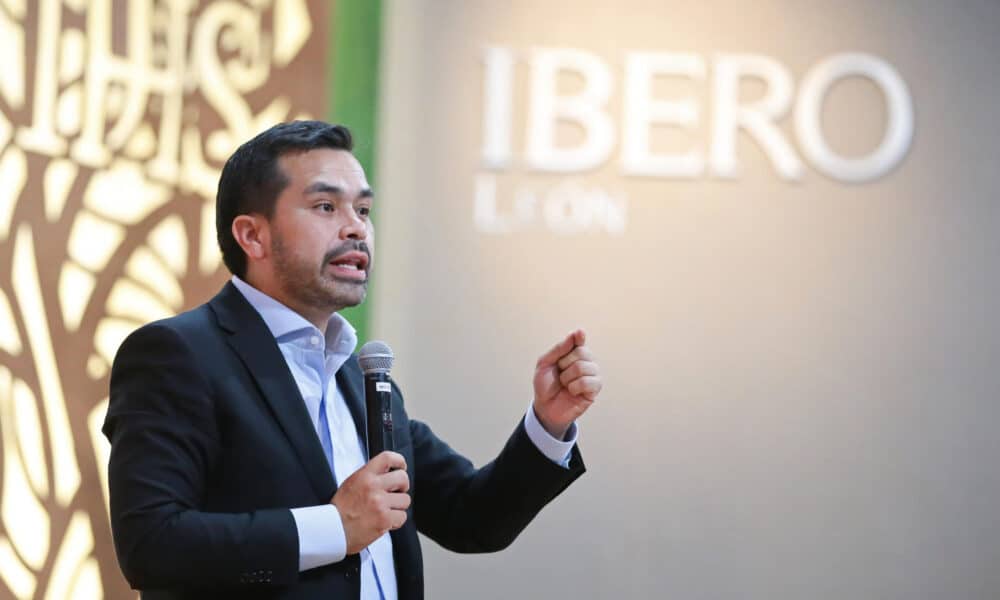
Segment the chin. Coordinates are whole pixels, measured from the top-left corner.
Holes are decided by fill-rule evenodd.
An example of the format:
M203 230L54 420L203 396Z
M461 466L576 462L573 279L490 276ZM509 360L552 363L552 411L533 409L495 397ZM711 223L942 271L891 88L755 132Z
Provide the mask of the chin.
M360 298L356 298L347 300L344 304L345 307L353 307L361 305L364 301L366 297L362 295Z
M366 298L366 290L362 290L359 294L336 294L332 297L337 305L345 308L357 306L363 303Z

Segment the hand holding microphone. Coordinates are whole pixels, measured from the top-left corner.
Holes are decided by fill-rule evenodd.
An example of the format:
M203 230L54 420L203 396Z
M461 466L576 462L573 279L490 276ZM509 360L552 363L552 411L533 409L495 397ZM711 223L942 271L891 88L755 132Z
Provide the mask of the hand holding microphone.
M392 351L384 342L369 341L359 351L359 362L364 373L367 428L368 463L344 481L331 501L338 509L344 527L348 554L358 553L387 531L400 528L405 522L411 499L408 494L409 486L406 463L403 456L395 452L391 407L392 388L389 374L393 361Z
M406 470L407 466L403 456L395 452L385 451L378 455L344 481L330 501L339 511L345 534L347 554L356 554L388 531L397 529L405 523L411 499L408 493L409 479Z

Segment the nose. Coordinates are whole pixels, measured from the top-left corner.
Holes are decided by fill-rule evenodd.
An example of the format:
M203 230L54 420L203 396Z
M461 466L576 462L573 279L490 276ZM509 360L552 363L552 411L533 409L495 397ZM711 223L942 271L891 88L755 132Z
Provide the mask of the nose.
M349 239L362 240L366 238L367 234L367 229L365 220L359 215L355 209L351 208L344 211L345 217L345 221L342 225L340 231L340 239Z

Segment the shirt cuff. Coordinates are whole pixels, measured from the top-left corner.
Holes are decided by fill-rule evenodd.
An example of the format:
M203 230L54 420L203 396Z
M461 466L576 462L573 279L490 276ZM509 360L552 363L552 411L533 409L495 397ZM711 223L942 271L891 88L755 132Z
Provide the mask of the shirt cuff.
M540 452L553 462L565 468L569 467L572 449L577 440L578 429L575 423L571 424L563 440L559 440L548 433L538 420L532 405L528 409L525 416L525 429L529 438Z
M331 504L290 509L297 528L299 544L299 572L344 560L346 554L346 536L338 509Z

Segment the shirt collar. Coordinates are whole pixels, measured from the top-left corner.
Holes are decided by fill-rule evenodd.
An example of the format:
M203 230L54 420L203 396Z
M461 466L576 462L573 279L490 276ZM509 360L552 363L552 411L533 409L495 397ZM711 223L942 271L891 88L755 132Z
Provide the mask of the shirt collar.
M231 281L237 289L260 315L275 339L279 341L296 338L312 332L319 333L318 329L298 313L234 275ZM325 338L326 352L351 355L357 343L357 334L350 322L338 313L333 313L328 321Z

